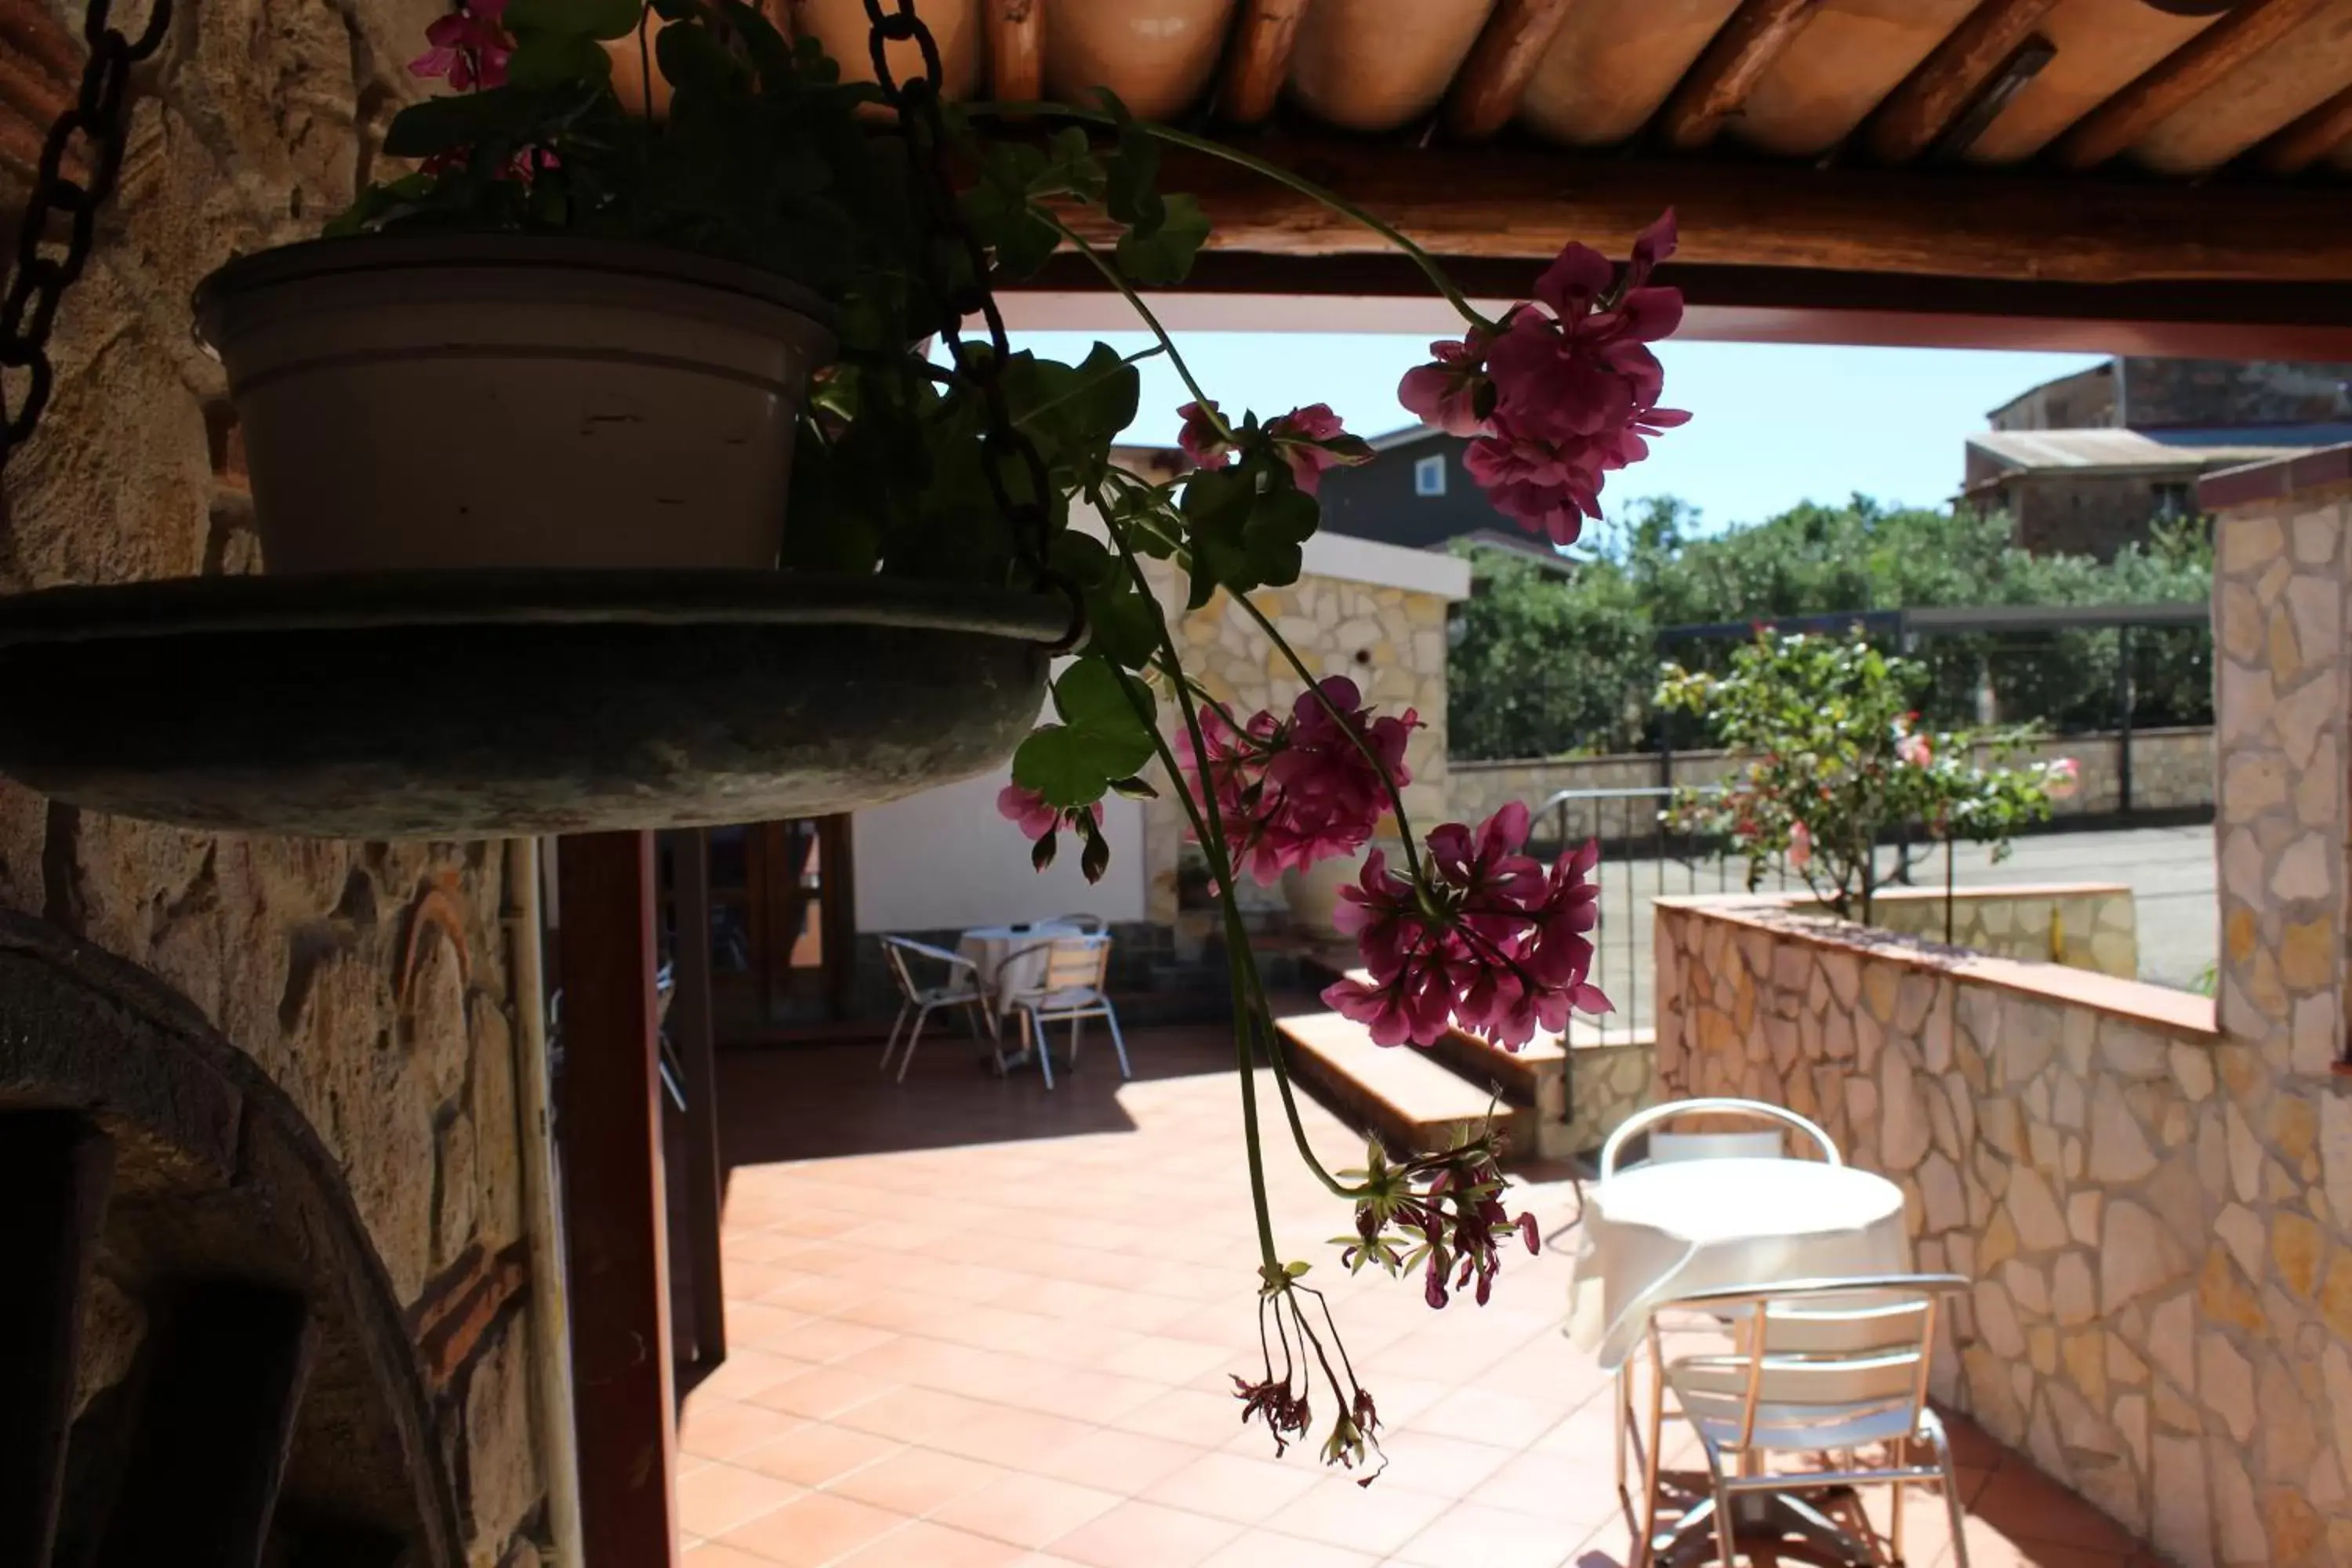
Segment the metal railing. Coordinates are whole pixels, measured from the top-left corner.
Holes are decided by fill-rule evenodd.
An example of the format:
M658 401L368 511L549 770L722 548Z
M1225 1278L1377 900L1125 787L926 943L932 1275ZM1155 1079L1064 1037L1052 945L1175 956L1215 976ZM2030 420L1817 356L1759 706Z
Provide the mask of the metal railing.
M1615 1011L1597 1018L1577 1015L1570 1026L1577 1042L1629 1043L1654 1026L1654 924L1650 903L1658 897L1747 890L1745 859L1728 855L1722 837L1678 832L1668 825L1664 812L1677 792L1662 786L1560 790L1546 799L1534 815L1531 847L1555 853L1597 838L1602 853L1593 879L1601 892L1591 981L1611 997ZM1786 891L1801 886L1776 866L1759 885L1759 890Z

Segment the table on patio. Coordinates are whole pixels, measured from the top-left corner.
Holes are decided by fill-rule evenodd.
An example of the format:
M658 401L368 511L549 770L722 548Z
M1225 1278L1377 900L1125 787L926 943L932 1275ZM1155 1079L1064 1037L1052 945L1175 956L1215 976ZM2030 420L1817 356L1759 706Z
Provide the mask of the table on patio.
M1003 1017L1010 1011L1009 999L1036 988L1045 974L1047 945L1054 938L1086 934L1076 925L1045 921L1028 925L1005 925L967 929L960 934L956 951L974 964L979 986L988 999L983 1010L992 1033L1001 1040ZM1032 1059L1026 1049L1013 1058L998 1058L1004 1070L1022 1065Z
M1603 1368L1621 1369L1642 1341L1653 1311L1681 1298L1721 1289L1898 1274L1909 1269L1911 1258L1902 1191L1885 1177L1851 1167L1800 1160L1732 1158L1648 1164L1615 1174L1590 1193L1570 1296L1568 1331L1580 1347L1595 1351ZM1738 1529L1802 1536L1835 1561L1870 1564L1872 1551L1799 1497L1778 1492L1748 1494L1738 1503ZM1703 1503L1685 1515L1656 1552L1661 1561L1711 1533L1712 1504Z

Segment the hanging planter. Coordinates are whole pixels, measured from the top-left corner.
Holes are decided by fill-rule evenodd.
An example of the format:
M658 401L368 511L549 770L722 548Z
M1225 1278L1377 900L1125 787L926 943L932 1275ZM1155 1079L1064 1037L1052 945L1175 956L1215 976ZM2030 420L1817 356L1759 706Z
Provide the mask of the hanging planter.
M563 236L399 233L318 240L234 261L201 284L194 302L200 338L225 363L245 443L264 568L271 574L503 568L773 568L782 540L796 421L811 374L834 350L822 300L777 275L666 247Z

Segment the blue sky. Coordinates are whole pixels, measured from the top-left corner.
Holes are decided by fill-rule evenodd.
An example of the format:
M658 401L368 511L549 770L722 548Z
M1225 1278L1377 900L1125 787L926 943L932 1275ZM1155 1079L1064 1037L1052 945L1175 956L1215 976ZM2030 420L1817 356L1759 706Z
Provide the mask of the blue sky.
M1958 487L1963 435L1985 427L1985 412L2038 382L2099 362L2092 355L1669 342L1659 346L1666 372L1666 404L1692 410L1693 422L1659 438L1649 461L1613 479L1604 499L1611 510L1641 495L1673 494L1699 506L1706 529L1759 521L1805 500L1837 503L1856 490L1889 503L1939 505ZM1373 437L1410 422L1393 398L1402 371L1426 357L1426 337L1197 332L1176 339L1203 387L1230 411L1250 406L1268 416L1305 403L1328 402L1356 433ZM1139 443L1172 445L1185 393L1164 359L1145 362L1141 415L1130 436ZM1052 357L1076 360L1095 334L1031 331L1017 341ZM1149 346L1143 335L1104 334L1123 353Z

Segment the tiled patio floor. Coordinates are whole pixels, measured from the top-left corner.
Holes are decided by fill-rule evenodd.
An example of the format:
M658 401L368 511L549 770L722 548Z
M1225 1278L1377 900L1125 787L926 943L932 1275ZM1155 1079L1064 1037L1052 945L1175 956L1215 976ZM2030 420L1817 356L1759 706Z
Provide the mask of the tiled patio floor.
M876 1073L877 1047L833 1046L722 1055L723 1134L730 1172L724 1230L730 1360L687 1402L679 1487L691 1568L1620 1568L1630 1539L1612 1482L1607 1377L1558 1334L1575 1200L1565 1182L1524 1190L1551 1241L1541 1258L1510 1258L1491 1304L1430 1311L1412 1285L1338 1275L1325 1241L1347 1221L1284 1144L1271 1152L1278 1234L1286 1255L1314 1260L1386 1425L1390 1471L1368 1490L1324 1471L1307 1451L1276 1460L1262 1428L1243 1429L1226 1376L1255 1352L1251 1248L1230 1042L1217 1031L1170 1030L1133 1037L1138 1081L1122 1087L1102 1041L1051 1096L1031 1076L999 1083L979 1073L962 1039L929 1041L902 1089ZM2153 1568L2117 1528L1965 1429L1970 1553L1977 1568ZM1940 1500L1921 1494L1911 1506L1913 1568L1950 1562ZM1351 1135L1310 1101L1308 1134L1332 1165L1356 1163Z

